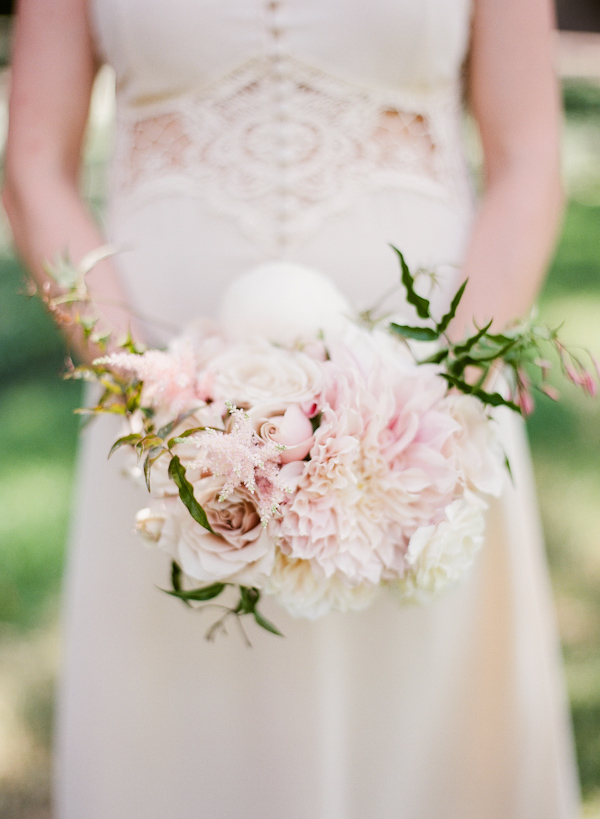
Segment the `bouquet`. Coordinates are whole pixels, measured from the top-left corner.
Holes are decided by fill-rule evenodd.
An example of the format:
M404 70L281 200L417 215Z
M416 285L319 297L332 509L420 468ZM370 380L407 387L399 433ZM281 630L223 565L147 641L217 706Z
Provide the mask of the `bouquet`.
M550 365L543 348L554 348L568 377L593 394L596 382L580 361L561 344L556 332L527 321L498 335L485 326L460 343L452 343L446 334L466 286L462 284L445 315L435 321L400 251L395 249L400 262L402 286L420 321L409 327L369 311L357 316L331 282L308 268L282 263L264 265L239 278L226 294L219 321L199 323L175 339L166 350L143 350L129 337L117 352L97 358L90 368L74 368L70 376L94 379L103 390L91 412L123 415L125 428L109 454L123 447L135 454L129 473L146 484L151 502L135 516L138 533L171 556L171 594L191 606L209 605L221 613L206 635L213 638L231 618L249 616L270 633L281 633L259 610L261 595L269 595L295 616L317 618L332 610L362 610L379 594L392 592L401 602L430 600L466 575L484 538L487 500L501 493L508 469L493 411L499 405L520 413L531 411L531 370L540 374L538 387L555 398L546 378ZM76 306L75 318L96 344L108 342L89 315L89 300L84 281L86 264L79 271L64 263L56 276L68 292L59 300ZM253 301L253 293L282 293L276 307ZM494 393L489 384L501 364L507 376L503 387Z

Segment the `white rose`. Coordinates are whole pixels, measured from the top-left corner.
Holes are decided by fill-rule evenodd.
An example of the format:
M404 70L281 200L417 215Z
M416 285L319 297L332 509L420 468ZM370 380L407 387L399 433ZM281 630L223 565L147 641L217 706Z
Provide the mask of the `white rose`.
M256 340L245 344L237 345L211 362L210 368L214 373L214 393L217 398L242 406L269 409L310 402L321 391L322 373L319 363L300 352L277 348L265 341Z
M235 341L256 336L263 336L276 343L292 346L300 339L315 338L322 332L327 339L337 337L348 324L352 313L349 303L329 279L311 268L287 262L278 261L261 265L236 278L225 292L219 317L226 334Z
M480 401L476 397L465 395L453 395L448 398L451 414L460 426L460 431L452 436L450 444L457 459L458 465L469 483L479 491L497 497L502 493L506 478L505 453L501 442L498 423L494 419L490 419Z
M316 575L309 561L290 559L278 551L273 569L265 589L266 594L274 595L277 602L294 616L314 620L331 611L356 611L366 608L372 602L380 587L369 582L354 586L346 585L337 577L326 578L322 573Z
M219 500L223 484L221 478L203 478L194 484L194 495L206 513L214 534L197 523L182 504L178 502L176 510L165 521L160 534L159 545L179 562L186 575L202 583L227 581L256 586L263 585L265 578L271 570L274 558L274 547L265 528L261 525L253 496L243 488L236 489L224 502Z
M485 512L488 506L481 498L467 490L463 497L450 504L445 511L447 519L433 526L424 526L417 529L410 539L405 558L409 568L406 576L400 583L400 591L403 597L423 601L427 601L449 586L463 578L471 566L475 555L483 543L485 527Z

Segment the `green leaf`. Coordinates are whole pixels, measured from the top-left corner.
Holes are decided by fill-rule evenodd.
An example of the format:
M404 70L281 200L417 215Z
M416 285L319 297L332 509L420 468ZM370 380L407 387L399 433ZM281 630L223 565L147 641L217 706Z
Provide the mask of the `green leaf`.
M447 370L449 374L455 378L459 379L464 375L464 371L471 361L468 357L464 356L463 357L449 362L447 365Z
M454 387L464 393L469 395L473 393L474 387L466 382L448 373L440 373L440 377L447 381L449 385Z
M491 393L486 392L481 389L477 389L473 391L473 395L475 396L485 404L492 406L505 406L518 413L518 414L522 414L522 410L519 406L507 399L497 392Z
M462 284L452 300L449 311L445 314L437 325L437 332L440 334L444 333L455 316L457 308L461 300L468 282L467 278Z
M238 612L245 614L254 614L256 606L260 598L260 591L253 587L239 586L240 597L240 601L238 605Z
M489 393L447 373L443 373L439 375L446 380L449 384L467 395L472 395L478 398L483 404L491 406L505 406L522 415L520 407L498 393Z
M176 561L172 561L171 566L171 578L172 590L175 592L181 592L182 590L181 580L183 573L181 568ZM189 601L185 598L181 598L185 604L189 607L190 605Z
M94 328L98 322L98 318L91 317L87 316L78 316L78 322L83 331L85 338L88 338L91 334Z
M171 577L172 589L175 591L181 591L182 588L181 583L181 578L183 573L181 567L174 559L171 563Z
M223 583L216 583L208 586L190 590L162 590L170 595L186 601L207 601L215 598L222 593L227 584Z
M102 333L96 333L91 336L91 340L93 344L97 345L101 350L105 351L111 338L112 334L111 330L107 330Z
M401 279L407 293L407 301L414 306L420 318L431 318L430 309L430 304L428 300L418 295L414 289L414 279L410 272L403 255L399 249L392 245L392 249L396 252L399 258L402 272Z
M43 264L44 271L62 288L69 290L75 287L81 279L81 273L71 261L67 250L62 255L57 254L53 263L46 260Z
M503 359L507 352L508 352L516 345L516 339L508 342L505 346L497 348L494 350L484 349L477 351L472 351L467 355L465 355L463 360L467 361L467 365Z
M481 338L486 334L492 323L491 319L490 322L478 331L477 333L465 340L464 344L455 345L453 349L454 355L458 357L470 351Z
M317 414L310 419L311 424L313 433L319 428L322 422L322 412L318 412Z
M172 421L164 425L163 427L159 428L156 434L162 440L168 437L175 427L178 422L179 422L179 418L177 418Z
M163 444L163 439L157 435L151 433L142 438L139 442L139 448L142 452L159 447Z
M194 520L210 532L214 533L209 523L206 513L194 497L193 488L186 477L186 471L178 456L173 456L169 464L168 471L169 477L174 481L178 488L180 498L190 513Z
M418 362L419 365L424 364L440 364L448 357L449 353L449 349L442 349L437 352L431 356Z
M74 411L75 414L84 415L92 415L102 413L126 415L127 414L126 409L123 405L118 405L114 404L107 406L98 406L92 409L84 408L76 408Z
M199 426L187 430L175 437L170 439L167 443L167 447L170 449L175 445L183 442L189 437L201 431L203 431L208 428L204 426Z
M141 397L142 387L143 385L141 381L134 386L132 386L128 392L126 399L126 408L128 413L132 413L139 408Z
M89 272L97 265L104 260L117 254L118 253L117 249L107 244L90 251L82 258L78 266L78 271L80 275L84 276Z
M276 626L264 617L259 611L255 609L253 613L254 618L257 624L264 629L276 635L280 636L284 636L276 627Z
M511 341L515 341L516 339L503 334L487 334L487 338L496 343L505 344Z
M143 468L146 485L149 492L151 491L151 468L154 464L167 450L162 446L160 447L154 447L150 449L144 462Z
M167 438L176 427L188 418L192 416L200 409L196 406L195 408L187 411L176 417L176 418L159 429L156 434L162 439Z
M505 453L504 460L505 466L507 470L512 484L514 485L514 478L511 466L510 461L507 455Z
M138 433L134 433L122 437L117 440L113 445L109 453L108 458L112 456L116 450L125 445L133 445L142 439L142 435Z
M145 348L135 342L131 334L131 330L129 328L126 337L120 340L119 345L118 343L119 348L123 350L132 354L139 355L143 354L145 352Z
M392 322L389 326L389 329L394 333L403 337L414 339L420 341L432 341L439 338L439 333L434 329L426 327L416 327L396 324Z
M111 395L117 395L121 397L126 397L125 392L122 385L115 382L101 374L102 372L99 367L98 371L100 375L97 379L98 383L104 388L105 394L100 400L104 400ZM129 387L125 388L129 390Z

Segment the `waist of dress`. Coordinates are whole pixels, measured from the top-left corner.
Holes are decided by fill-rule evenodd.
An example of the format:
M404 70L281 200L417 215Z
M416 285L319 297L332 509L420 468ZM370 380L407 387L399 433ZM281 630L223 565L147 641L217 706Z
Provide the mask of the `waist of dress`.
M464 200L469 191L461 138L461 107L459 83L428 89L375 89L358 86L290 58L274 66L268 57L253 59L211 85L152 101L118 101L117 134L112 174L112 195L122 208L137 207L154 198L177 193L201 198L212 208L235 219L243 230L268 252L279 255L305 238L330 214L345 209L361 194L386 188L413 189L435 197Z

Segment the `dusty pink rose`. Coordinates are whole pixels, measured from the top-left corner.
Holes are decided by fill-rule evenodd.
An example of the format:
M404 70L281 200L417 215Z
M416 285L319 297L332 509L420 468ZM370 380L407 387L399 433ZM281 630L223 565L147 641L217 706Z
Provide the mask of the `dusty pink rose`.
M191 516L182 504L174 499L160 533L158 544L178 561L186 575L202 583L221 581L230 581L257 586L263 585L266 577L271 570L274 558L274 547L265 529L261 524L254 496L242 487L238 487L225 499L221 500L223 484L218 478L205 478L194 484L194 494L206 513L214 534L199 525Z

